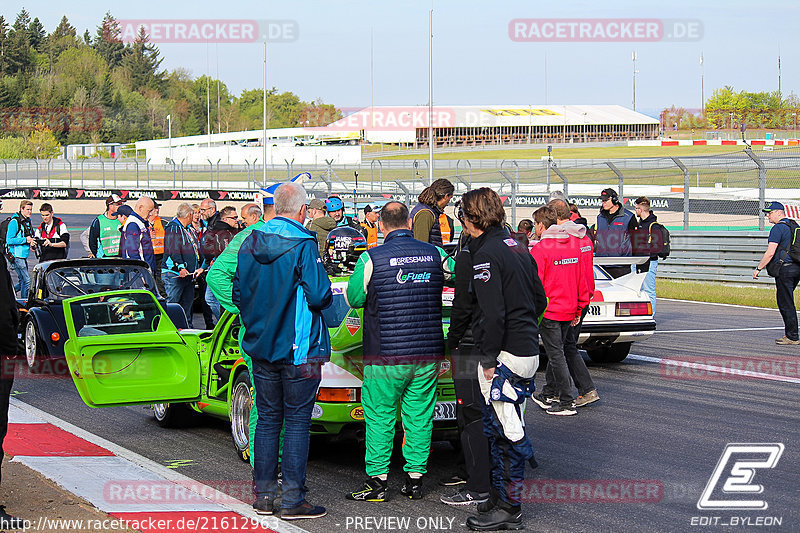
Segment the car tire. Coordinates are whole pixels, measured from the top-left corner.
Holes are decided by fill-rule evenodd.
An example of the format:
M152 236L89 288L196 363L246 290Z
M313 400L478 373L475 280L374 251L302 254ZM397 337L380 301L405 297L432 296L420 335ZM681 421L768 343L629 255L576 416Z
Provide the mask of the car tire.
M630 351L632 343L619 343L608 346L587 350L587 354L592 361L598 363L617 363L623 361L628 355Z
M29 318L26 322L24 333L24 341L26 361L29 369L35 373L40 367L43 359L42 346L42 340L37 326L34 320Z
M186 404L178 403L157 403L152 405L153 413L156 422L160 427L169 428L176 427L186 420L190 414L189 410Z
M252 393L251 382L249 372L245 370L238 373L235 379L231 390L230 409L230 417L232 442L237 455L242 461L249 462L250 458L249 428L250 410L255 407L252 404Z

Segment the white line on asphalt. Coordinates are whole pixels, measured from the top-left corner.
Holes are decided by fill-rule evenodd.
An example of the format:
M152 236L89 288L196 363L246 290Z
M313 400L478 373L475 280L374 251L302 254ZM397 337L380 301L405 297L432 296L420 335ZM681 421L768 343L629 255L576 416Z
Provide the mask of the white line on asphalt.
M690 369L731 375L739 379L752 378L780 382L800 384L800 378L796 378L765 373L730 368L678 360L671 360L668 358L658 358L654 357L631 354L626 358L640 361L660 364L665 361L670 361L677 366Z
M770 308L751 306L713 302L704 302L691 300L687 300L666 298L658 298L658 300L662 300L674 302L687 303L699 304L704 305L709 305L729 307L757 310L778 311L778 308Z
M42 419L64 430L110 451L116 455L168 480L179 484L187 489L224 507L243 516L254 517L277 533L308 533L307 531L274 516L264 516L256 514L252 507L244 502L237 504L229 503L233 497L168 468L147 458L50 414L14 398L10 398L10 404Z
M657 330L656 334L667 333L693 333L716 332L724 332L747 331L772 330L784 330L783 326L778 327L764 327L742 328L730 328L708 329L682 330Z

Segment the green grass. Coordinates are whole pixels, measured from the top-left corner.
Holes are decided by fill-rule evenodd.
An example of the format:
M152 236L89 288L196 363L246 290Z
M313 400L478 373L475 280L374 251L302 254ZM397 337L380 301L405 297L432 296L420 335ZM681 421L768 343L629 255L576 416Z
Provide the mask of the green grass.
M721 303L769 308L777 308L776 299L776 290L774 286L764 287L743 286L724 283L685 281L679 281L663 279L657 279L656 290L659 298L669 298L705 302ZM795 304L800 307L800 295L795 291Z
M744 146L684 146L662 147L593 147L558 149L554 149L551 154L554 159L603 159L684 156L719 154L739 151L743 151ZM509 149L487 150L471 150L467 148L462 151L451 153L438 153L434 150L434 159L443 159L538 159L548 155L545 146L540 149ZM407 154L386 157L382 159L427 159L427 154ZM370 150L366 153L377 155L374 150Z

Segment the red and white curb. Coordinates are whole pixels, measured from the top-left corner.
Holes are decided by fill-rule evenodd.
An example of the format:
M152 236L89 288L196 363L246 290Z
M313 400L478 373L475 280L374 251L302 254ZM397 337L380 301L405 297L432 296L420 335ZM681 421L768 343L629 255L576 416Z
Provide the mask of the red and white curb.
M98 509L129 524L142 532L251 532L306 533L303 529L272 516L257 515L250 505L133 452L16 399L10 398L8 433L4 442L4 449L13 459L35 470L70 492L88 501Z

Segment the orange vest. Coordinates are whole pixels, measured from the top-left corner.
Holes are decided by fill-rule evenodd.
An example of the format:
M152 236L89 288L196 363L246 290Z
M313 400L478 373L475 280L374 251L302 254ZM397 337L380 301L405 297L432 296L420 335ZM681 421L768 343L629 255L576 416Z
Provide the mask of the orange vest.
M439 217L439 222L442 239L442 243L446 244L452 241L452 233L453 231L451 227L448 218L443 212Z
M165 244L164 246L165 236L165 230L162 219L160 217L156 217L150 228L151 239L155 255L164 254Z
M377 225L372 226L365 222L362 222L361 225L366 231L367 250L376 247L378 242L378 234Z

